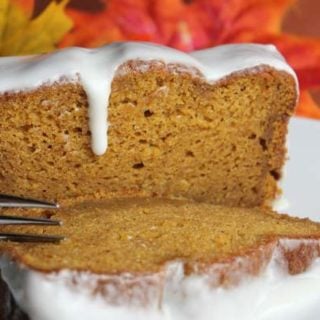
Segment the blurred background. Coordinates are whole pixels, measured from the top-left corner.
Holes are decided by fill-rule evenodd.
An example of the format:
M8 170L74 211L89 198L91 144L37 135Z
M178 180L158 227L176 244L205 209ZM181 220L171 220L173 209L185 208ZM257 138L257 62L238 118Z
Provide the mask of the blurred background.
M69 46L95 47L118 40L138 40L155 42L176 48L187 52L226 43L255 42L275 44L298 74L301 92L300 102L296 112L299 116L320 119L320 0L60 0L0 0L0 56L6 56L49 52L58 48Z

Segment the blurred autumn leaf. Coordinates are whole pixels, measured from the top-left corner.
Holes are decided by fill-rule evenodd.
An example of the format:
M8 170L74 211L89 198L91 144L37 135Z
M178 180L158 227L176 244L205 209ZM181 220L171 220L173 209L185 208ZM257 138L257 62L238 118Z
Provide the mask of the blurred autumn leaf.
M94 12L87 10L80 10L73 5L68 7L67 11L74 22L74 27L70 33L66 34L61 44L62 46L77 45L92 47L104 44L116 35L119 39L134 40L146 40L161 43L185 51L189 51L226 43L247 41L254 36L258 37L268 34L277 34L281 32L281 23L286 12L296 0L167 0L100 0L105 4L103 9ZM94 3L94 0L88 1L78 0L71 3Z
M65 7L68 1L66 0L59 3L51 2L39 16L33 19L31 17L31 13L26 11L14 1L6 0L0 0L0 56L13 55L22 55L48 52L56 48L57 44L62 38L72 27L72 20L65 14Z

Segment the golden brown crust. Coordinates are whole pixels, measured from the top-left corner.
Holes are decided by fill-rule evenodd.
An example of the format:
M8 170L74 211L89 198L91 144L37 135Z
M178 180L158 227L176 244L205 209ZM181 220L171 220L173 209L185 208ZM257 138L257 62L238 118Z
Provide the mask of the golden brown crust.
M299 243L293 248L291 248L285 245L280 245L281 253L284 258L284 260L287 264L287 268L289 273L293 275L301 273L305 271L311 265L315 258L318 258L320 254L320 241L317 240L307 242L303 241Z

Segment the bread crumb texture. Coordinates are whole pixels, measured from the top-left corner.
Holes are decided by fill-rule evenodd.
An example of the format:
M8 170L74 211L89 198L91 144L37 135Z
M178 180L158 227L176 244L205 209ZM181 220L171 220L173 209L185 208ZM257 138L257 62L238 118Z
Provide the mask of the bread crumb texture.
M280 239L316 239L319 246L320 225L305 219L299 219L277 214L267 209L232 208L180 200L152 199L130 199L87 201L57 210L44 210L6 209L4 214L50 217L64 221L62 227L22 226L0 226L0 232L23 232L49 234L55 233L68 237L58 245L48 244L17 244L0 242L0 251L4 251L33 269L50 272L62 269L89 271L94 273L111 274L129 273L138 274L159 272L168 261L182 261L189 272L209 272L210 266L219 263L227 263L238 257L260 255L255 267L259 269L263 264L262 259L268 258L269 247ZM298 265L292 267L292 272L300 272L305 259L304 254L300 252L298 256L289 259ZM313 258L319 254L318 248L308 252Z
M190 199L223 205L249 207L263 204L274 198L277 191L276 182L280 177L285 155L285 137L288 121L296 102L296 93L294 80L290 75L267 67L232 75L214 84L209 84L200 77L184 72L169 72L164 65L156 64L143 73L131 63L124 66L113 81L108 114L108 134L109 146L104 156L96 156L91 152L88 122L88 105L85 92L79 84L62 82L49 86L43 86L31 92L7 93L0 96L1 117L0 122L0 193L12 194L56 201L62 203L85 197L89 199L99 198L153 196Z

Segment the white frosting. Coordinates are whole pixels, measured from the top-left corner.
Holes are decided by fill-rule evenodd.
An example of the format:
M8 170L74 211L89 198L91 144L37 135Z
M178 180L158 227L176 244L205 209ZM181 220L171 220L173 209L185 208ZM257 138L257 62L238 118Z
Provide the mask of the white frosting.
M198 275L184 276L182 262L172 262L167 266L164 291L147 307L134 304L129 306L125 302L118 304L111 304L101 295L92 293L98 280L105 280L106 276L100 276L87 273L79 273L66 270L59 273L45 274L20 267L6 258L1 258L1 264L3 276L8 283L17 302L29 315L32 320L84 320L88 319L93 320L115 319L120 320L194 320L313 320L318 319L320 312L320 258L317 258L306 272L293 276L288 274L285 263L281 263L282 255L280 247L290 250L295 250L301 244L301 240L282 240L276 248L270 261L265 270L257 277L247 277L239 285L228 288L218 287L214 288L207 286L207 277ZM306 244L311 240L304 240Z
M208 81L216 81L233 73L265 65L287 72L293 76L297 83L296 74L273 45L244 44L226 45L187 54L174 49L148 43L138 42L118 42L98 49L68 48L46 55L0 58L0 72L4 75L0 79L0 92L31 90L44 84L48 84L65 79L69 81L80 81L87 95L89 104L89 126L92 136L92 149L95 154L100 155L106 151L107 145L107 136L108 124L107 120L108 100L110 93L112 80L119 66L129 60L137 59L146 61L159 60L167 63L178 63L198 68Z

